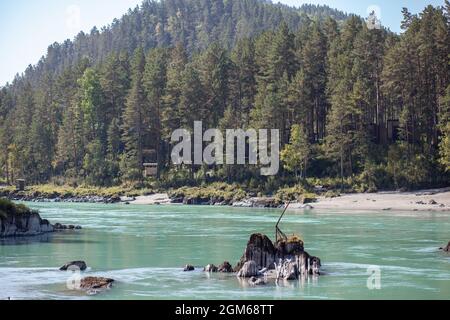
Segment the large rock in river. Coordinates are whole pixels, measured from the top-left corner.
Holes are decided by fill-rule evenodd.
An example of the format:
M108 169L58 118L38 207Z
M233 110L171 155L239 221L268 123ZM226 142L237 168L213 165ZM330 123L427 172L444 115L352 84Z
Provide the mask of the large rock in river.
M304 250L304 244L302 240L296 238L292 238L287 240L281 240L274 244L266 235L260 234L252 234L242 257L235 268L235 271L238 272L238 277L249 277L259 275L265 271L277 269L278 277L287 280L298 279L300 275L320 275L321 262L319 258L311 256ZM251 268L256 267L256 273Z
M234 268L236 272L239 272L246 262L250 261L254 261L258 270L265 268L274 268L275 256L276 251L272 242L266 235L260 234L252 234L247 244L247 246L241 259L235 268Z
M87 291L98 290L110 289L112 285L115 280L113 279L106 278L100 277L86 277L82 279L81 280L80 285L80 289Z

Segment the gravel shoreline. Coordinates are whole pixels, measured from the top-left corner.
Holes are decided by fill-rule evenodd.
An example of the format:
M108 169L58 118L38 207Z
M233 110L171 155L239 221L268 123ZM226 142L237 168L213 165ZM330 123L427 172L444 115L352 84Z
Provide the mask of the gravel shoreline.
M344 211L350 210L355 211L423 211L450 212L450 188L444 189L436 189L411 192L390 192L347 194L331 198L326 198L320 195L315 202L306 204L294 202L290 204L289 210L317 209ZM51 198L47 198L31 195L15 194L5 195L9 199L15 201L42 202L96 203L100 203L109 204L118 203L134 205L173 205L177 204L194 205L205 205L226 206L256 208L277 208L284 207L271 197L251 197L243 200L231 202L216 202L212 200L193 201L192 199L182 199L184 198L171 199L167 193L159 193L150 195L133 197L117 197L90 196L76 197L60 197L56 194Z

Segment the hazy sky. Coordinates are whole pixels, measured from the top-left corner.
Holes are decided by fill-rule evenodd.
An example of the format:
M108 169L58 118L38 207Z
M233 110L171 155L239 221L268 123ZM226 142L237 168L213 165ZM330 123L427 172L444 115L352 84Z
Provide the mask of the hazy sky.
M81 30L88 32L95 26L99 28L109 23L115 18L120 18L130 7L134 7L142 2L142 0L0 0L0 86L13 79L16 73L22 73L28 65L37 63L41 56L45 54L48 46L54 42L61 42L67 39L72 39ZM315 0L304 1L298 0L281 0L280 2L294 6L299 6L304 3L324 4L351 13L355 13L362 16L367 16L368 8L374 8L378 11L384 25L394 31L398 32L401 19L401 8L406 6L413 12L420 12L427 4L442 5L445 0Z

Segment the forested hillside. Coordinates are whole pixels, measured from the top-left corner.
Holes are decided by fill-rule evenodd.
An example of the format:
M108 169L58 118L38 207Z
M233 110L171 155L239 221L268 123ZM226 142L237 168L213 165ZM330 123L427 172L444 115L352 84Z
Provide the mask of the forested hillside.
M137 47L142 47L145 51L157 47L166 47L182 44L190 55L205 49L211 44L215 42L219 43L226 49L232 48L239 39L250 37L267 30L274 30L283 22L287 23L291 30L296 30L307 21L308 17L320 20L331 17L339 21L345 20L347 15L339 11L326 6L304 5L297 9L263 0L165 0L161 1L149 0L144 0L141 6L129 11L120 19L116 19L108 26L99 29L95 27L87 34L81 31L73 41L68 40L63 43L55 43L49 46L47 54L36 65L26 69L25 78L33 85L38 84L40 80L46 73L59 74L67 68L76 64L84 57L88 57L91 64L96 64L105 60L112 53L126 52L131 55Z
M167 0L159 2L144 1L142 8L130 12L102 31L93 30L90 35L81 34L73 41L51 46L46 57L11 84L0 90L0 173L8 183L23 177L33 183L55 182L106 186L132 182L153 183L155 179L143 179L143 162L157 162L160 169L159 183L169 186L217 181L239 182L264 191L304 181L306 177L343 179L348 183L358 183L362 191L381 189L415 188L448 184L450 167L450 64L450 4L447 0L442 8L429 6L419 15L412 15L405 8L402 35L395 35L383 29L369 29L363 19L324 7L308 6L296 9L255 0L217 1L197 0L181 1ZM258 168L248 166L174 167L170 161L170 134L177 128L192 128L194 121L203 121L205 128L280 128L283 167L278 177L260 177Z

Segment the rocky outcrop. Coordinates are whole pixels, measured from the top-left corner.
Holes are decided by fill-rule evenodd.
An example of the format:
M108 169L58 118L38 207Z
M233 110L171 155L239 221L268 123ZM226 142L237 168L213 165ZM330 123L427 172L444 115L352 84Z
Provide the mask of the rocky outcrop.
M450 242L447 244L448 245L442 248L439 249L442 250L445 252L450 252Z
M275 246L268 237L262 234L252 234L242 257L235 268L238 277L248 277L259 276L270 270L276 269L277 275L277 279L293 280L297 279L302 275L320 275L321 262L319 258L309 255L304 249L304 244L302 240L294 238L287 240L278 241Z
M13 237L34 236L52 232L55 230L48 220L42 219L38 213L30 211L31 212L27 212L18 214L8 214L5 216L0 216L0 237Z
M76 230L82 228L79 226L67 226L59 224L52 225L48 220L42 219L37 211L34 211L21 204L17 205L10 201L5 199L0 199L0 238L37 236L61 230Z
M59 269L60 271L75 270L85 271L87 268L87 264L83 261L73 261L65 264Z

